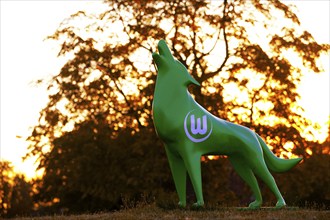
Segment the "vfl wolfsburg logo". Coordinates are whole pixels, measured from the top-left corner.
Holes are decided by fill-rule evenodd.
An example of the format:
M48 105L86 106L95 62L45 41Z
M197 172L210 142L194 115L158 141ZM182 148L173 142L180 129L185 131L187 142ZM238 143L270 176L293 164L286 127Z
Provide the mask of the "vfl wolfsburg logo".
M184 120L184 129L187 137L192 141L197 143L198 142L202 142L206 140L209 137L212 132L213 127L212 122L210 119L205 113L200 111L193 110L189 112L188 112Z

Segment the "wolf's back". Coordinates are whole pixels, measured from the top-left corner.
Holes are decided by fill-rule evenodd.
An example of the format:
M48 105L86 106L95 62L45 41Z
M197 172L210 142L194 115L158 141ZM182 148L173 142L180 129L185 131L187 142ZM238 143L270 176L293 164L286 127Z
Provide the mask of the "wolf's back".
M271 171L278 172L284 172L289 170L299 163L303 158L284 159L280 158L279 158L275 155L273 153L268 147L266 143L263 140L257 133L256 135L263 150L264 156L265 161L267 166Z

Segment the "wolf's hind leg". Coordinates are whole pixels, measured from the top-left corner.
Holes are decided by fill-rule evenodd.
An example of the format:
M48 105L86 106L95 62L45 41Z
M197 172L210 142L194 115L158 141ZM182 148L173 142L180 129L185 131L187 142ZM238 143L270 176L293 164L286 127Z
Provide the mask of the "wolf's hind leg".
M260 190L258 184L257 180L248 163L245 163L245 161L243 157L234 156L230 156L229 159L235 170L239 175L250 187L255 197L255 201L249 204L249 208L254 209L259 209L262 203L262 198Z
M281 208L285 206L286 206L286 204L280 192L274 179L266 165L264 160L261 158L259 158L254 161L254 168L253 170L258 177L264 182L266 183L266 184L274 194L277 200L276 207L277 208Z
M170 167L174 181L177 193L178 193L179 199L179 206L184 207L186 206L186 175L187 173L185 165L183 159L178 155L173 154L167 147L165 147Z

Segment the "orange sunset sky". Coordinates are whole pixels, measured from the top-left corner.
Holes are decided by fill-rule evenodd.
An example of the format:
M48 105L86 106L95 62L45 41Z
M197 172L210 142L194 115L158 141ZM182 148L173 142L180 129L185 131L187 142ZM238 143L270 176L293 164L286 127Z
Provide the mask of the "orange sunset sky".
M21 158L26 152L27 143L24 141L31 131L32 126L36 124L39 116L39 111L47 104L47 95L46 86L35 87L32 81L41 78L49 78L53 75L57 74L65 60L56 57L59 48L55 41L44 41L45 37L53 33L63 19L79 10L85 10L97 12L101 7L102 1L17 1L1 0L1 23L0 28L1 56L1 118L0 159L11 161L15 167L16 172L22 172L29 178L35 176L35 165L33 159L23 162ZM329 55L321 58L325 72L318 74L306 73L299 88L302 98L299 103L305 110L306 117L321 124L322 129L317 137L321 140L325 138L328 131L329 111ZM297 1L282 1L288 4L296 5L295 11L301 21L301 25L311 33L319 43L330 43L329 23L330 17L330 0L305 0Z

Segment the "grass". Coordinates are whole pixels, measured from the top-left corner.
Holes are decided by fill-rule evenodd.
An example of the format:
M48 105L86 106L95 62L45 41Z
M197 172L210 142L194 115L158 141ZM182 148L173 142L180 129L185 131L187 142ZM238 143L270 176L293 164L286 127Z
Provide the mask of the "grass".
M155 205L144 205L144 206L112 212L88 214L76 215L61 215L53 216L33 217L13 218L16 220L62 220L60 219L69 220L88 220L86 219L97 220L117 219L119 220L156 219L173 220L171 219L193 220L204 219L202 220L215 219L233 219L237 220L244 219L263 220L267 219L272 220L299 220L305 219L312 220L326 220L330 219L330 210L303 209L301 208L287 208L279 210L275 210L271 208L263 208L259 210L241 210L238 208L227 208L219 207L205 208L197 210L172 208L168 209L161 208Z

